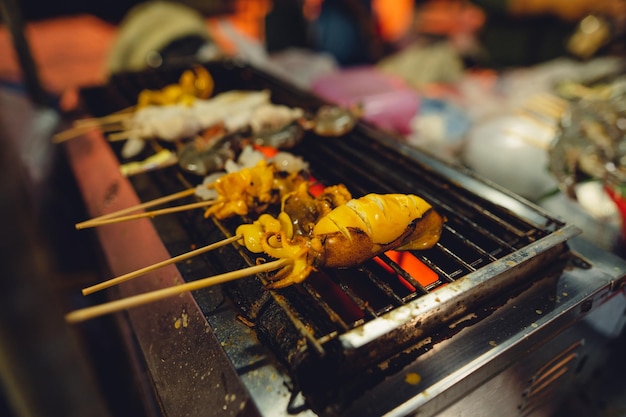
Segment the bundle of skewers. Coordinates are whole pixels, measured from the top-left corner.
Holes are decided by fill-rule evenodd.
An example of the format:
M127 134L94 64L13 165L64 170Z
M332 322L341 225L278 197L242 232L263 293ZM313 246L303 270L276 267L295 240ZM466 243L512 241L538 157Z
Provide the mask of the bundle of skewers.
M140 92L135 105L103 117L81 119L74 121L72 127L53 136L53 142L60 143L74 138L92 129L98 129L104 133L124 131L132 124L132 120L137 117L141 118L141 114L148 112L155 107L165 109L169 106L190 105L195 101L209 98L213 92L214 82L209 72L203 67L197 66L192 69L184 71L180 77L178 83L168 85L159 90L151 90L147 89ZM125 133L111 136L110 140L123 140Z
M306 161L284 150L295 145L309 128L321 136L341 136L354 128L359 110L323 105L314 116L301 109L271 103L269 91L228 91L211 97L214 83L206 69L200 67L184 72L178 83L157 91L143 91L135 107L103 118L77 121L71 129L56 136L54 141L61 142L95 127L109 133L110 141L127 140L121 152L123 158L131 158L140 152L146 141L159 140L175 144L177 151L175 160L183 170L205 177L202 183L184 190L76 224L77 230L202 208L206 218L222 220L238 216L255 220L239 225L234 234L225 239L83 289L84 296L114 286L162 267L180 262L227 245L239 245L258 257L257 264L247 268L71 312L66 317L69 322L76 322L130 308L182 293L262 273L265 287L270 291L301 283L314 271L324 268L345 268L355 266L391 250L418 250L433 247L440 237L443 220L428 202L415 195L393 194L370 194L355 199L343 184L324 187L310 175ZM196 202L175 206L170 203L195 196ZM141 172L141 162L138 169L125 172ZM170 207L155 208L166 204Z
M312 130L320 136L341 136L353 128L359 115L359 108L349 109L332 106L323 106L313 115L300 108L272 103L270 91L231 90L212 96L214 84L210 74L204 67L199 66L183 72L177 84L169 85L160 90L145 90L140 93L136 106L104 117L77 120L71 128L54 136L54 142L61 143L94 128L106 133L109 141L125 141L121 151L121 157L127 160L137 157L145 148L148 141L172 145L167 147L155 146L160 151L141 161L133 161L122 165L122 173L127 176L176 164L187 172L202 176L223 169L226 161L233 159L248 145L266 146L288 150L301 140L306 130Z

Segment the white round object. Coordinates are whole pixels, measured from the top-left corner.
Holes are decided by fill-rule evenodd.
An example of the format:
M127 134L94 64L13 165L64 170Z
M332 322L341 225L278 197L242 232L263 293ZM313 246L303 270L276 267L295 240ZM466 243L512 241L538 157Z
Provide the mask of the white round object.
M548 170L548 155L547 148L553 136L553 130L541 125L537 122L520 116L504 116L477 124L469 133L460 157L463 163L478 174L531 201L535 201L558 187L556 181Z

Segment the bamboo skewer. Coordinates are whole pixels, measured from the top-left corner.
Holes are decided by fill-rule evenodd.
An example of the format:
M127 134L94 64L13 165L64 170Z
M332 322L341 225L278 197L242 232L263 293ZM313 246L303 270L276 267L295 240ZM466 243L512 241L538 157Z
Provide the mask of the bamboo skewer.
M209 206L215 204L218 200L212 200L208 201L204 201L173 207L166 208L150 211L123 216L119 216L96 220L92 219L75 225L76 229L78 230L116 223L143 218L153 218L159 215L167 214Z
M107 136L108 141L112 142L123 141L128 139L132 137L134 133L135 134L138 134L139 130L122 130L124 131L112 133L108 135Z
M82 228L87 224L103 220L128 214L138 210L145 209L186 197L191 196L195 194L195 188L190 188L185 190L152 200L123 209L93 218L77 224L75 228Z
M124 113L115 113L105 116L81 119L74 121L74 127L101 127L105 125L112 124L118 124L122 122L126 121L133 116L133 113L128 112Z
M74 121L73 126L59 133L54 135L52 139L53 143L61 143L79 136L93 129L98 128L103 132L108 132L122 130L126 128L125 122L132 116L134 107L132 106L106 116L81 119Z
M241 235L236 235L203 247L151 265L100 283L83 289L82 291L83 295L88 295L93 293L110 287L129 280L157 269L171 264L186 260L190 258L210 251L226 245L241 239Z
M146 304L177 295L185 292L192 291L224 283L256 274L270 271L278 269L293 261L286 259L281 259L274 261L238 270L170 287L153 291L98 305L81 309L68 313L65 317L66 321L70 323L75 323L88 320L93 318Z
M53 143L61 143L74 138L88 132L89 131L98 128L103 132L107 132L120 130L124 128L124 126L118 123L105 126L90 126L88 125L74 126L61 132L54 135L52 139Z

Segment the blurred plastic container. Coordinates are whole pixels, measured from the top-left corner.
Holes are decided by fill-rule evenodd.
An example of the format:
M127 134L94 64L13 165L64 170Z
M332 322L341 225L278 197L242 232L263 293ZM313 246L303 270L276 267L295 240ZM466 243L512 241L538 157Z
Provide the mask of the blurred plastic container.
M312 83L311 90L321 97L333 103L347 107L355 105L361 105L363 113L363 119L382 129L405 135L411 132L410 121L418 113L420 101L418 94L401 79L381 72L374 67L356 67L342 70L316 78Z

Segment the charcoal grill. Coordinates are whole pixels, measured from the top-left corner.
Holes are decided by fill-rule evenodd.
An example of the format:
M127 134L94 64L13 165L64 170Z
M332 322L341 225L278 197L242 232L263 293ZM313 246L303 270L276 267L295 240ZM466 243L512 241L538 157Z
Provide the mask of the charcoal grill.
M368 193L413 193L426 199L447 219L440 242L430 250L406 253L404 260L385 255L354 268L319 271L302 284L275 291L265 291L261 275L130 310L124 314L163 415L320 415L324 416L407 415L502 415L541 415L548 412L602 360L603 346L620 332L624 321L624 261L581 240L577 228L460 167L450 165L404 145L400 139L360 122L354 131L340 138L319 138L311 132L291 151L309 162L312 175L326 186L343 182L356 197ZM250 219L206 220L198 210L98 228L99 241L114 276L232 235L237 225ZM171 167L125 179L119 173L119 148L96 132L67 143L68 153L90 214L95 216L186 188L202 180ZM255 257L234 244L172 268L168 267L119 286L115 298L252 265ZM273 102L315 110L323 101L247 64L233 61L207 63L218 92L233 89L270 89ZM183 68L115 75L107 85L84 89L81 95L86 111L97 117L130 106L143 88L159 88L176 81ZM491 402L471 407L476 398L491 398ZM410 269L408 261L420 267Z

